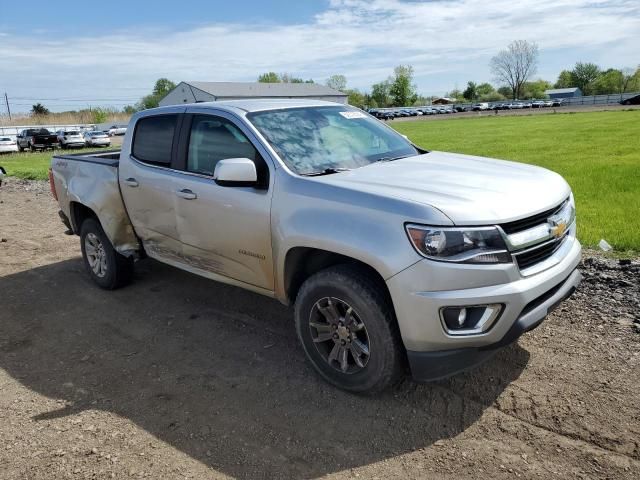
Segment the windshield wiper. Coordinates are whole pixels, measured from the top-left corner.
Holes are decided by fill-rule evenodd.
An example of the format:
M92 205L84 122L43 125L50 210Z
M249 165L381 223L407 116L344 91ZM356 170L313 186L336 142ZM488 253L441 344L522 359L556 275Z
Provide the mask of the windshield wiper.
M333 174L351 170L348 168L335 168L331 167L333 168L327 168L321 171L305 173L301 174L303 176L319 176Z
M413 156L415 155L402 155L404 156L388 157L381 157L375 160L373 163L382 162L388 162L406 158Z

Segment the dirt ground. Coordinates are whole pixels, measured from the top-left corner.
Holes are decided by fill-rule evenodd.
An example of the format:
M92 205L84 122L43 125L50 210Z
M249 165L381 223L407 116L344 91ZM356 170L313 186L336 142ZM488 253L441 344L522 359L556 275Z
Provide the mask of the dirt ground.
M640 477L640 263L624 264L587 255L582 288L538 328L479 368L445 381L424 385L407 382L391 392L369 399L334 390L315 375L297 344L290 311L273 300L193 276L149 260L138 263L133 285L110 293L96 288L82 269L77 237L65 236L46 183L9 180L0 191L0 479L57 479L148 478L156 479L263 478L347 478L382 479L581 478L636 479Z

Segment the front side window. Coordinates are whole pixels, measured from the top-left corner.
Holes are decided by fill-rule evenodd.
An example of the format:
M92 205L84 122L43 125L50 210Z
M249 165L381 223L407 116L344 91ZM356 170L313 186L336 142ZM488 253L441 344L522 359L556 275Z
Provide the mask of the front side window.
M350 169L362 167L378 161L390 160L419 154L418 150L405 138L373 118L356 109L344 106L328 107L306 107L249 113L248 118L267 140L290 169L301 175L318 173L330 169Z
M172 149L175 130L177 122L177 115L173 114L171 115L161 115L142 118L137 122L133 140L132 153L135 158L143 162L163 166L168 166L171 162Z
M238 158L247 158L256 162L259 156L256 150L246 136L231 122L223 118L209 115L194 115L192 123L188 146L187 171L207 175L213 176L217 162L223 159Z

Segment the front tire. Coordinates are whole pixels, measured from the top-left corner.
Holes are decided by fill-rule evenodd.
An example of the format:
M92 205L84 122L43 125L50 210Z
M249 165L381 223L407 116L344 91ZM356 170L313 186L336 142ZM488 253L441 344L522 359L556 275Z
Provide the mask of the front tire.
M82 223L80 235L82 255L86 269L95 283L102 288L110 290L124 286L131 281L133 274L133 259L119 254L113 247L98 221L92 217Z
M363 393L375 393L396 384L404 375L406 355L400 337L393 309L384 286L373 280L366 270L351 265L339 265L319 272L307 279L299 290L295 306L295 317L297 333L308 359L319 374L330 383L344 390Z

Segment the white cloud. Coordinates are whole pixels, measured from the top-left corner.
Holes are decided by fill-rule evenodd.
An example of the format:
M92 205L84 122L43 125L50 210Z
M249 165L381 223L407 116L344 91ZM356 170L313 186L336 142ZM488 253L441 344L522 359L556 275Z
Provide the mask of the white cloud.
M353 87L368 88L370 84L386 77L396 64L409 63L414 66L418 87L425 93L441 93L464 79L489 80L488 59L515 38L536 41L545 55L558 51L566 52L566 67L578 60L595 60L606 66L633 66L637 60L637 46L640 42L640 4L635 0L588 1L560 0L483 1L463 0L420 2L392 0L332 0L327 10L308 23L293 25L260 25L215 23L185 31L153 30L131 30L104 35L57 38L48 34L33 37L13 35L3 36L0 69L3 73L3 87L16 97L71 98L134 98L147 92L156 78L164 76L177 80L227 80L250 81L266 70L285 71L320 82L333 73L345 73ZM541 66L540 73L553 76L558 73Z

